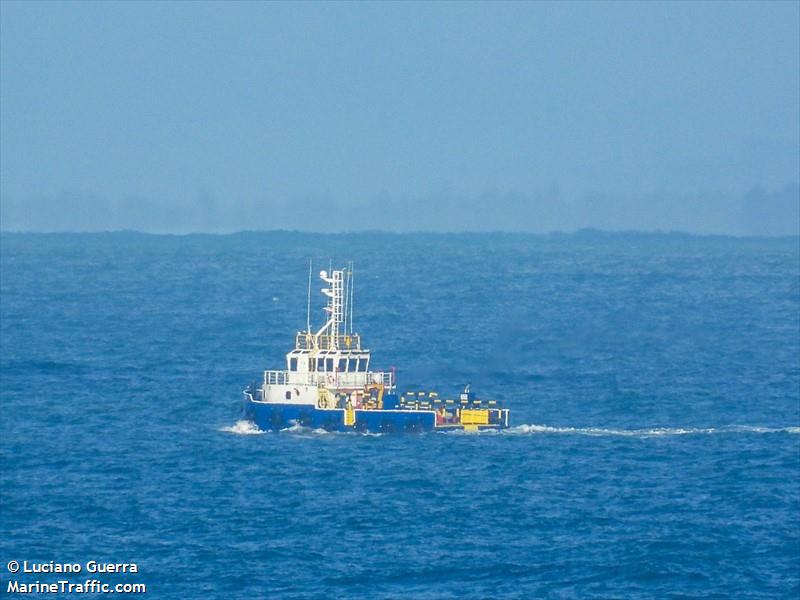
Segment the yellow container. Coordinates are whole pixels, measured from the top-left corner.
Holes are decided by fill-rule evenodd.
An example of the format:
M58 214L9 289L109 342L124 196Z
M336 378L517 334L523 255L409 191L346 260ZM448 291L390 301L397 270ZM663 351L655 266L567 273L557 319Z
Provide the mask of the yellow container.
M463 409L461 412L461 424L466 425L482 425L489 424L489 410L474 410Z

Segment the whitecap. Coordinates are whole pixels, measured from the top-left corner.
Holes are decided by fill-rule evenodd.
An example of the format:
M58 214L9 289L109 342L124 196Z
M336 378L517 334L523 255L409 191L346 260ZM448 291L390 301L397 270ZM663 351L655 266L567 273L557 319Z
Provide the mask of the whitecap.
M265 432L259 429L254 422L246 420L239 420L234 425L220 428L220 431L232 433L240 435L257 435L265 433Z

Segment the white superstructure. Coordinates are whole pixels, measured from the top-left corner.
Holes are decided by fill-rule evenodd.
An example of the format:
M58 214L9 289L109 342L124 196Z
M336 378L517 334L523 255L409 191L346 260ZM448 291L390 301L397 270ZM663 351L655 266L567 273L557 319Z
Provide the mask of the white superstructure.
M283 370L265 370L259 400L266 403L300 404L314 405L320 408L333 408L339 398L346 394L354 406L361 404L362 396L373 387L378 388L380 396L393 391L395 384L393 372L370 372L370 350L361 347L360 335L353 333L352 317L353 311L353 270L350 264L346 269L321 271L320 278L327 285L320 291L327 297L326 322L318 331L313 332L308 319L307 330L296 333L295 348L286 354L287 368ZM310 282L309 278L309 304L310 300Z

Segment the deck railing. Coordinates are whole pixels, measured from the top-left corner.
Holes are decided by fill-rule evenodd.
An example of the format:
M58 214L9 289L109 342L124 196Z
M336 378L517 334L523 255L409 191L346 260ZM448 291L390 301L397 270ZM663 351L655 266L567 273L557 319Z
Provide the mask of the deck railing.
M264 374L264 385L289 385L293 384L308 385L323 385L333 388L358 388L370 384L378 384L391 389L395 385L393 372L340 372L336 373L316 372L300 372L284 370L266 370Z

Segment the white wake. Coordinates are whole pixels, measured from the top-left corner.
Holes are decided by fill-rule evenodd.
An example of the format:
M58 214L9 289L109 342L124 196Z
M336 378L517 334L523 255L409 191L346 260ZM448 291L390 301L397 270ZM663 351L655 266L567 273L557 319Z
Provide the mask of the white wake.
M501 433L512 435L529 434L565 434L595 436L650 437L689 435L699 435L741 433L781 433L800 434L800 427L787 427L775 428L746 425L735 425L703 428L693 427L686 427L670 428L666 427L627 429L592 427L581 428L567 427L557 427L545 425L529 424L523 424L501 431Z
M484 430L480 432L470 432L459 430L450 430L448 434L482 435L489 434L520 435L545 434L635 437L644 438L666 436L699 435L742 433L755 433L759 434L778 433L800 434L800 426L792 426L779 428L747 425L734 425L702 428L694 427L682 427L674 428L662 427L627 429L594 427L560 427L536 424L522 424L502 430ZM241 435L260 435L265 433L251 421L239 420L233 425L220 428L220 431ZM289 427L279 430L283 433L326 435L340 432L329 432L323 429L311 429L294 423ZM380 437L385 434L366 432L348 432L343 435L355 434Z

